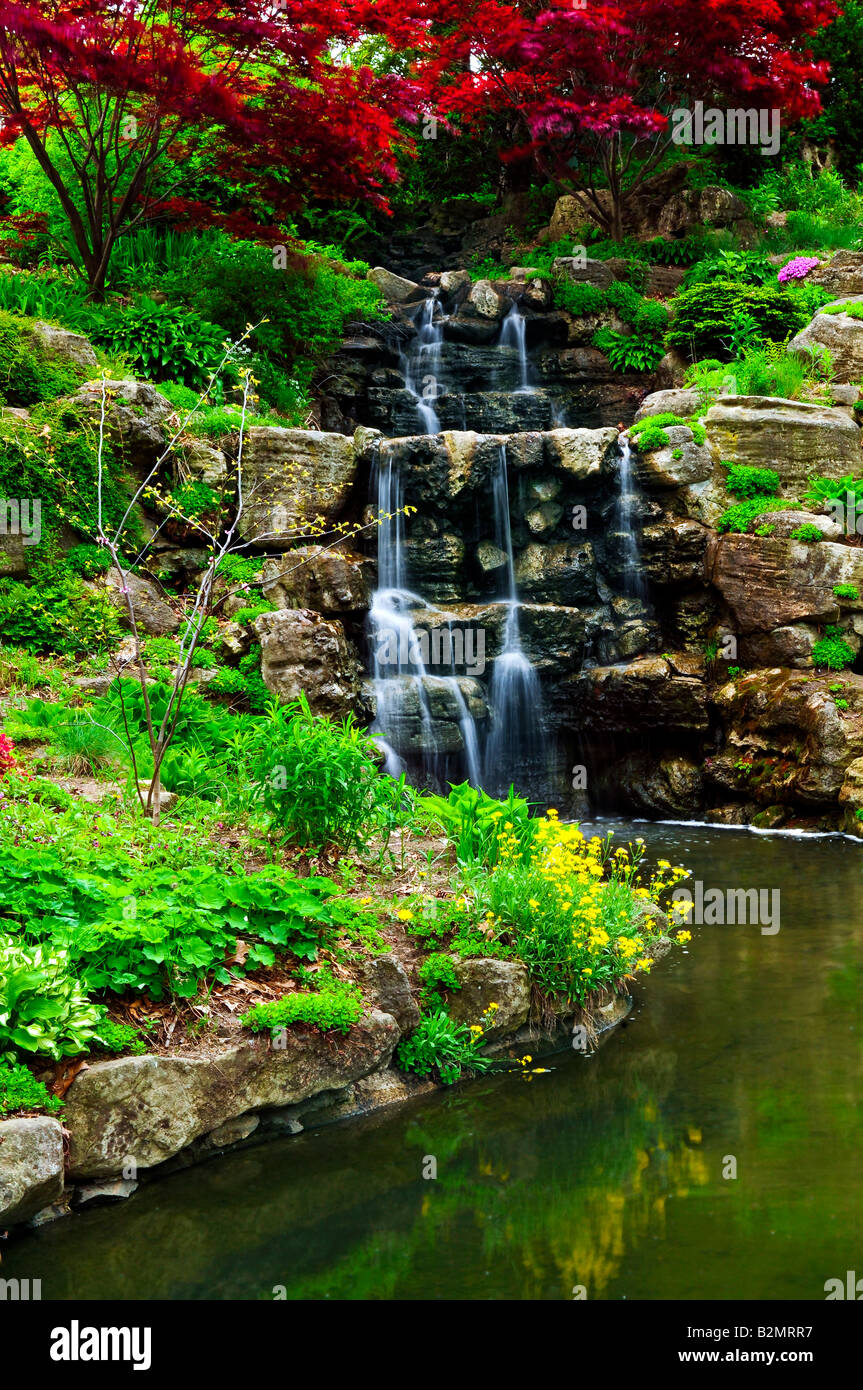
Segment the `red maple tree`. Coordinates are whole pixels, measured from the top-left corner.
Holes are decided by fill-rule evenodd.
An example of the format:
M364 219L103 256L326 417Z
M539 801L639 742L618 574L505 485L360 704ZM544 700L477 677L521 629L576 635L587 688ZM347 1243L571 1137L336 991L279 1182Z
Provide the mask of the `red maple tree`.
M814 61L804 41L834 18L840 6L832 0L553 0L546 4L525 0L440 0L437 11L442 33L434 65L425 69L430 91L435 89L440 110L480 126L492 115L506 112L520 134L504 157L532 157L541 174L575 196L588 214L618 240L623 234L623 207L667 155L672 141L670 113L695 101L781 111L788 119L817 113L821 103L816 87L827 80L827 66Z
M24 137L60 202L94 297L102 295L115 241L157 210L158 200L182 195L182 183L165 189L162 171L166 156L179 169L193 157L223 179L262 189L276 216L311 198L365 197L383 205L385 185L397 176L396 151L405 138L397 121L417 119L418 90L402 77L378 74L346 61L352 45L368 34L381 34L400 45L411 41L417 26L393 0L71 0L0 0L0 139L7 143Z

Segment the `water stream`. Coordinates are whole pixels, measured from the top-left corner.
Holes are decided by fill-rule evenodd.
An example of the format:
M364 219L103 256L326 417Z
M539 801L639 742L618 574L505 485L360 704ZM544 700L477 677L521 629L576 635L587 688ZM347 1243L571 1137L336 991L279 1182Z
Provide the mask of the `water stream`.
M358 1120L350 1120L218 1160L144 1187L125 1205L88 1211L30 1234L4 1247L3 1277L42 1278L44 1299L272 1299L275 1288L291 1299L500 1299L569 1301L580 1284L590 1300L711 1299L824 1299L825 1280L859 1269L863 1220L858 1194L863 1112L859 1099L863 1077L863 905L860 894L860 845L841 838L794 838L691 826L617 825L620 842L633 832L646 837L652 855L686 863L705 884L718 887L781 886L781 927L773 936L747 926L694 926L692 945L662 962L641 986L630 1020L589 1057L569 1051L545 1061L539 1074L500 1073ZM421 1177L427 1154L438 1159L437 1180Z

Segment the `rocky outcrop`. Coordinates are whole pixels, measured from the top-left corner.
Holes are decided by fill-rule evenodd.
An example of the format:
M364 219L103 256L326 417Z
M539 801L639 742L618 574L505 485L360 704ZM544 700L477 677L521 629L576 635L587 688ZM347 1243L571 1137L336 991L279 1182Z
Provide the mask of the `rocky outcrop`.
M147 477L166 448L168 418L174 409L154 386L133 379L89 381L70 398L73 405L79 407L97 427L104 401L107 434L125 463L141 478Z
M584 672L568 684L572 699L583 727L599 731L652 728L660 710L662 729L689 732L704 731L708 726L707 693L703 680L696 675L680 674L669 660L658 656L644 656L624 666L598 667Z
M144 633L156 636L170 634L179 628L181 620L161 595L156 585L151 581L127 571L124 576L117 568L111 568L107 573L105 591L110 601L119 613L124 626L130 627L129 604L130 599L136 624Z
M335 620L326 621L321 614L308 609L282 609L262 614L256 619L254 626L261 645L262 658L261 675L268 689L285 703L295 700L304 693L313 712L340 718L360 708L361 672L355 656L348 645L342 624Z
M527 1023L530 1013L531 992L527 969L521 963L494 958L459 960L455 966L455 974L459 981L459 989L450 991L447 1006L450 1016L460 1022L473 1026L482 1026L486 1040L493 1041L515 1032Z
M800 622L833 623L840 617L840 601L834 592L835 585L852 585L863 595L863 552L855 548L830 542L822 542L812 545L792 540L734 534L712 538L708 546L706 562L708 576L726 604L736 631L743 634L766 632ZM842 604L853 610L863 610L863 599L842 599Z
M369 270L366 277L378 287L386 300L392 304L407 304L416 303L428 297L428 291L423 289L418 284L379 266Z
M782 493L797 496L812 475L835 478L859 471L860 462L860 430L840 409L784 399L759 397L727 397L715 402L705 417L708 441L718 460L773 469L779 474Z
M44 355L62 363L67 363L86 370L94 370L98 368L98 360L92 345L86 337L41 320L35 320L29 330Z
M788 344L788 352L808 360L814 354L829 352L831 368L839 382L857 382L863 373L863 320L853 317L847 313L831 313L819 312ZM842 301L857 304L863 303L863 294L845 296Z
M357 457L354 440L341 434L253 425L248 431L243 456L243 481L244 507L239 528L243 537L273 549L289 549L305 536L311 540L343 517L357 479Z
M33 1118L15 1118L0 1121L0 1229L28 1220L62 1197L64 1183L63 1132L58 1120L41 1116Z
M262 573L264 597L278 608L306 608L328 615L344 612L358 612L368 608L370 600L370 561L365 557L347 550L308 546L286 552L284 558L266 560Z
M816 284L838 299L854 296L863 295L863 252L842 249L838 251L824 263L810 271L806 278L808 283Z
M67 1097L64 1124L70 1134L69 1179L107 1177L160 1165L199 1138L250 1112L289 1105L357 1080L387 1063L399 1036L395 1020L388 1015L374 1011L344 1039L335 1040L312 1029L286 1029L281 1048L266 1039L245 1040L212 1056L142 1056L94 1064L79 1074Z

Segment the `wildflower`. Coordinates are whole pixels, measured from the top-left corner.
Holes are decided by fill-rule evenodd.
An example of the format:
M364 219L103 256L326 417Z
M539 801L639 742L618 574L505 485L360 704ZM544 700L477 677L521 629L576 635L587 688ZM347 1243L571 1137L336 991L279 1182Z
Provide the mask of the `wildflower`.
M397 916L400 921L405 922L409 922L413 920L414 915L408 908L403 908L398 911Z
M691 940L692 938L691 932L684 930L676 932L676 938L681 944Z

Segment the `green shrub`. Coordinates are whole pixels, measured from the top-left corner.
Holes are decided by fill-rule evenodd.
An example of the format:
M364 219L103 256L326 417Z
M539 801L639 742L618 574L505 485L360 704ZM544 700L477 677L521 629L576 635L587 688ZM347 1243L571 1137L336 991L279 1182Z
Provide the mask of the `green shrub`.
M419 969L419 977L426 996L435 991L446 989L459 990L461 986L457 976L453 956L446 952L433 952L422 963Z
M376 830L390 827L398 819L403 786L382 774L377 767L377 744L358 729L352 716L338 722L311 714L305 694L299 700L282 706L270 705L266 718L255 725L249 756L249 769L255 796L274 819L302 844L322 848L333 843L362 850Z
M823 535L819 527L813 523L804 523L790 531L790 538L808 543L815 543L819 542L823 539Z
M55 578L30 585L18 581L0 580L0 627L6 640L36 653L76 654L109 650L117 646L121 636L120 618L117 611L104 593L89 591L81 579L63 572L61 567Z
M54 1115L63 1109L63 1102L60 1098L50 1094L44 1084L36 1080L32 1072L25 1065L0 1059L0 1116L6 1115L19 1111L35 1111Z
M839 584L833 586L833 592L838 598L852 601L857 600L860 596L858 588L850 584Z
M106 1018L99 1026L97 1045L107 1052L115 1054L144 1055L147 1051L147 1044L138 1027Z
M768 286L752 286L733 281L718 280L682 292L674 301L672 322L665 338L667 346L681 349L696 357L727 357L733 354L729 350L730 327L737 317L748 316L764 339L781 342L801 328L807 319L787 293Z
M826 315L833 315L844 314L854 319L863 319L863 304L856 301L844 301L841 302L829 304L821 308L820 312Z
M432 795L417 797L417 807L434 821L440 822L456 849L457 858L460 863L492 866L498 862L502 842L508 842L513 835L524 850L530 845L534 832L534 822L531 818L529 803L515 794L513 786L505 800L498 800L465 782L452 786L448 797Z
M440 1008L422 1017L418 1027L406 1038L401 1039L395 1050L395 1062L400 1069L424 1076L437 1072L440 1082L449 1085L457 1081L463 1073L475 1073L485 1071L492 1065L491 1059L482 1057L479 1052L483 1039L483 1030L477 1025L476 1031L453 1020Z
M851 646L842 638L840 629L834 626L828 626L825 630L825 636L814 644L812 658L816 667L825 667L830 670L842 670L852 665L855 659L855 654Z
M609 306L605 292L593 284L560 279L555 282L555 302L561 307L577 317L597 314L602 312Z
M759 497L775 495L779 487L779 475L773 469L737 464L727 464L728 474L726 481L726 490L743 501Z
M362 1017L364 1010L362 995L357 985L334 978L322 972L314 992L299 991L267 1003L258 1003L241 1017L241 1022L254 1032L269 1031L275 1039L283 1029L297 1023L308 1023L322 1032L334 1030L345 1036Z
M92 580L107 572L113 563L110 553L106 548L90 544L84 544L73 547L66 553L65 563L71 572L86 580Z
M223 357L225 334L219 326L175 305L142 299L137 306L130 306L113 318L106 318L96 338L115 354L124 354L137 373L155 381L180 379L183 384L203 389Z
M25 942L9 936L0 936L0 1052L5 1047L56 1058L86 1052L96 1036L105 1011L88 1000L85 987L72 973L69 951L52 943Z
M786 499L771 497L754 497L738 503L726 510L719 518L717 524L717 532L746 533L751 522L766 513L779 510L789 510L799 508L800 504Z

